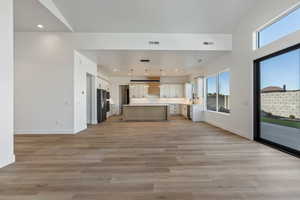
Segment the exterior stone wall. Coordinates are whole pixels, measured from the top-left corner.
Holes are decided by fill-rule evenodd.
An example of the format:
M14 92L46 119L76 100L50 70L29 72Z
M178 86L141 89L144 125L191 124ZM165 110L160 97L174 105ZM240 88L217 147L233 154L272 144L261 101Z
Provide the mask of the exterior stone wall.
M288 117L292 115L296 116L295 117L300 119L300 91L288 91L286 92L277 92L261 93L261 109L266 112L271 113L276 116Z

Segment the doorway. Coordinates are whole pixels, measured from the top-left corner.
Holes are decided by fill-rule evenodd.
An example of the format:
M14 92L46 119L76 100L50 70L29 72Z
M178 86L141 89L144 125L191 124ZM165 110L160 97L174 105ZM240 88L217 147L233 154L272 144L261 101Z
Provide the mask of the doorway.
M86 117L87 124L92 124L93 122L93 97L92 99L93 93L93 76L87 73L86 76L86 105L87 109L85 110L87 111L86 113L87 119Z
M283 151L290 153L299 157L300 155L300 75L300 44L254 61L255 62L254 69L255 97L254 101L255 111L254 125L255 135L255 140L272 146Z
M129 87L129 85L121 85L119 86L120 96L120 113L122 116L123 112L123 106L126 105L130 104Z

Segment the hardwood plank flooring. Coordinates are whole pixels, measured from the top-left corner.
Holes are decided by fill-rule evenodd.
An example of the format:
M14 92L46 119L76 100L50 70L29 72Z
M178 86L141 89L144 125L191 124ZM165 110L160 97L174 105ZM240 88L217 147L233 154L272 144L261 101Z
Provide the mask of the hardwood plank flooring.
M166 122L121 122L116 117L100 125L91 126L88 130L76 135L19 135L15 137L16 163L0 170L0 200L162 200L218 200L248 199L263 200L300 200L300 159L291 156L258 143L247 140L215 127L202 123L194 123L179 118Z

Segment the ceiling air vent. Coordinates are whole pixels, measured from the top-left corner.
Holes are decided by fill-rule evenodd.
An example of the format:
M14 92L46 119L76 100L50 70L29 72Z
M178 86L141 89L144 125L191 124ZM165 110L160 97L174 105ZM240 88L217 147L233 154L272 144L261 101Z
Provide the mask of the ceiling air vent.
M150 63L152 61L149 59L141 59L140 62L145 63Z
M213 42L203 42L204 45L213 45L215 43Z
M161 43L158 41L149 41L149 44L152 45L159 45Z

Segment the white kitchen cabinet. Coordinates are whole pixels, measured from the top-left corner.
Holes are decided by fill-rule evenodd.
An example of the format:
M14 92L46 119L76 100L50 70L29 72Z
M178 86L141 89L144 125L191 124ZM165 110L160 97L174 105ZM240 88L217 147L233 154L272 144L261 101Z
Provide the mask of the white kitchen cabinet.
M188 116L188 112L187 111L188 107L185 103L184 105L181 105L181 115L183 115L187 120Z
M170 115L180 115L181 113L181 105L177 104L171 104L169 105L170 107Z
M146 84L139 84L138 87L138 98L146 98L147 94L148 88Z
M137 97L136 86L134 85L130 85L129 90L130 99L131 98L136 98Z
M178 98L183 98L184 97L183 92L184 94L183 90L184 92L183 85L179 84L175 84L177 85L174 85L175 89L175 96L173 97Z
M184 86L181 84L162 84L160 87L160 97L163 98L183 98L184 96Z
M171 84L170 86L169 84L169 92L170 90L169 98L176 98L176 85Z
M193 122L199 122L204 121L204 106L201 104L195 104L191 106L191 117Z
M160 97L163 98L169 98L169 86L167 84L163 84L161 85L160 86Z
M132 84L134 85L130 85L130 97L133 98L146 98L148 94L148 86L145 84Z
M185 98L189 99L187 100L192 100L193 99L192 94L192 84L188 83L185 84L185 90L184 88L185 92Z

